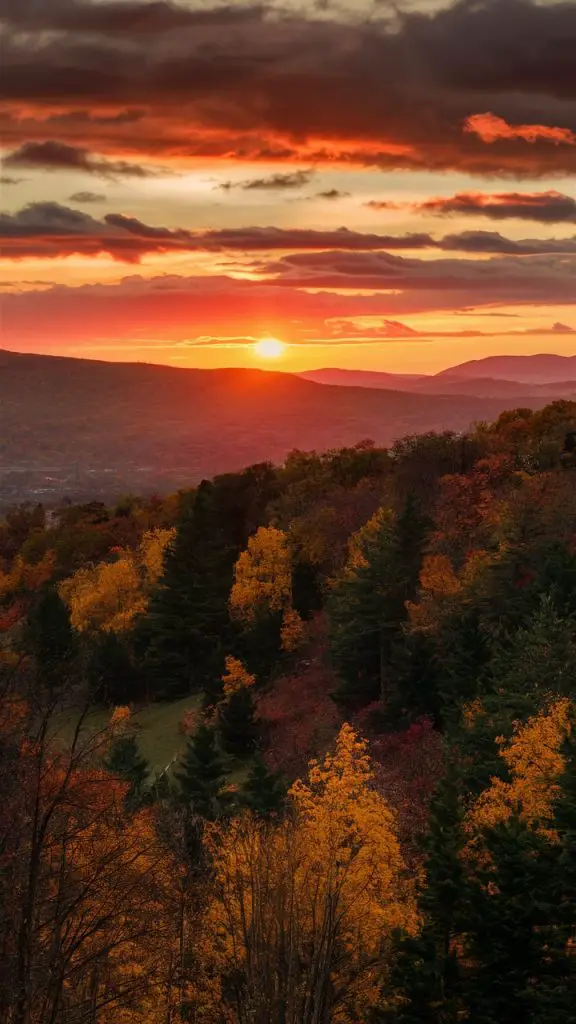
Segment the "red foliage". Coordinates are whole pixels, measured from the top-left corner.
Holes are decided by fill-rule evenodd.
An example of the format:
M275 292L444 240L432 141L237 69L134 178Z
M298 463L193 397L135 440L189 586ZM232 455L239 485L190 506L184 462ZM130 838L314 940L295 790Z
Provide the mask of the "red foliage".
M273 689L258 701L258 715L267 730L268 748L265 757L271 769L280 771L291 780L305 773L309 760L323 753L332 741L338 730L342 718L330 696L336 687L336 680L326 664L324 629L320 616L311 629L314 635L312 646L293 672L275 680Z
M426 832L429 806L432 795L443 773L443 743L441 735L435 730L431 721L425 717L415 722L406 730L381 735L373 739L370 746L370 753L377 766L376 778L378 787L397 813L400 836L407 843Z

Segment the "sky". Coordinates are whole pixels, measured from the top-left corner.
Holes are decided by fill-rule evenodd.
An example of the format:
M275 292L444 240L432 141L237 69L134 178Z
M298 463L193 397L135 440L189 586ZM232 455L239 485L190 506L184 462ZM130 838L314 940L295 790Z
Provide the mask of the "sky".
M4 0L2 12L2 211L0 218L1 345L10 350L199 367L258 366L292 371L331 366L429 374L471 359L497 354L576 353L576 3L547 0L394 0L277 0ZM266 338L280 339L284 347L257 346Z

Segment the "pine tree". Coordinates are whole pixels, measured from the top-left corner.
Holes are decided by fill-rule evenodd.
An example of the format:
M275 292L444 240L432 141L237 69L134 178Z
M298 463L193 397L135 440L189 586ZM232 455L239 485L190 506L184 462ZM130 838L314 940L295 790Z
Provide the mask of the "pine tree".
M253 751L257 743L258 731L252 694L250 689L242 687L231 694L221 706L219 713L219 727L223 746L226 752L235 757L242 758L249 756Z
M553 848L548 838L533 828L517 814L507 820L483 831L483 853L469 886L467 905L463 923L470 960L474 966L466 984L466 1000L469 1019L480 1024L547 1024L551 1020L549 1003L550 987L554 989L557 964L553 950L557 940L553 887ZM557 1017L558 1022L570 1017Z
M460 971L455 943L464 890L464 882L460 853L464 842L462 828L463 810L459 792L460 786L457 769L451 764L432 801L429 833L426 843L426 880L420 895L419 906L423 921L419 936L404 938L399 945L399 955L394 974L393 983L402 1005L393 1011L392 1019L400 1024L446 1024L459 1020Z
M214 486L204 480L193 497L187 496L183 501L183 509L176 533L165 554L164 570L158 588L151 598L148 612L139 629L139 641L147 647L145 661L153 695L158 698L172 698L200 690L221 676L223 663L223 653L228 625L228 598L232 581L232 570L235 552L224 536L214 498Z
M257 756L242 791L241 798L243 804L259 817L265 818L282 813L286 796L286 789L279 774L271 771L261 757Z
M130 784L130 788L126 796L126 805L133 808L142 801L146 784L149 774L149 764L140 754L136 740L133 735L125 735L117 738L112 744L105 762L105 768L111 774Z
M36 669L41 683L53 690L76 680L71 679L74 672L78 646L77 636L71 625L68 609L55 588L49 585L42 589L30 612L24 635L24 648L34 659Z
M88 651L87 666L87 675L92 697L95 702L116 705L126 704L144 695L145 684L140 673L134 665L126 639L122 635L109 631L99 631L91 640Z
M391 662L407 615L406 603L415 593L428 523L415 500L409 496L400 515L396 516L389 510L382 509L351 538L348 563L333 586L328 606L331 622L331 651L333 660L341 680L334 699L346 705L361 705L379 698L390 699L392 684Z
M222 789L226 773L226 763L218 748L215 729L202 723L192 738L189 739L182 763L182 768L174 773L176 779L179 784L183 798L190 804L193 811L210 821L218 818L226 808L229 802Z

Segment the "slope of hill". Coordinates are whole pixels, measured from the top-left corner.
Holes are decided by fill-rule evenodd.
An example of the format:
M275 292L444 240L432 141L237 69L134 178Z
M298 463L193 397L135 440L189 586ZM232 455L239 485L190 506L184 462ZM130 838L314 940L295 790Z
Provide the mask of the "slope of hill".
M543 384L572 381L576 380L576 356L562 356L554 354L539 354L535 355L493 356L467 362L442 371L437 377L466 378L484 378L489 377L526 383Z
M67 494L113 495L127 490L166 489L262 460L282 460L291 448L321 449L352 444L368 437L384 445L403 435L430 430L466 429L472 421L495 418L510 400L462 396L422 395L374 389L331 387L282 373L240 369L196 370L146 364L110 363L48 356L24 355L5 351L0 354L0 399L2 418L0 498L5 502L33 496L45 500ZM514 403L538 407L545 404L545 399L521 397Z
M447 370L435 376L397 375L384 372L328 368L302 372L299 376L317 383L341 386L399 390L415 394L456 395L467 395L480 397L505 398L514 403L517 396L554 399L562 397L573 399L576 395L576 368L573 379L560 379L547 383L523 382L516 379L458 375L457 368Z

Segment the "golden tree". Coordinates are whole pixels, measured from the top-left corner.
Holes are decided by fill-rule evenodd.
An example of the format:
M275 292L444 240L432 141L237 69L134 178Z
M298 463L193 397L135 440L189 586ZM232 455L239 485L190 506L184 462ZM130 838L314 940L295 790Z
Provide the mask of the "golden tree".
M165 529L148 531L143 537L137 551L121 550L115 561L103 561L93 566L83 567L61 583L59 589L60 595L69 607L72 626L80 631L92 631L99 630L121 632L130 628L136 616L146 610L149 594L159 578L162 571L164 552L175 531Z
M363 1019L377 1000L388 964L389 938L397 926L413 932L417 925L412 893L406 880L393 815L382 796L372 788L372 771L364 740L359 739L349 725L342 726L334 752L320 763L312 762L307 780L298 782L291 788L289 813L282 821L269 824L246 814L226 827L216 825L206 839L214 865L215 881L206 912L203 939L199 946L197 978L192 993L199 1021L271 1024L342 1024Z
M283 611L291 606L292 598L292 571L291 556L286 536L283 532L272 527L262 527L249 539L247 549L240 554L234 569L234 582L230 596L230 609L234 618L246 625L252 624L259 615L267 615Z

